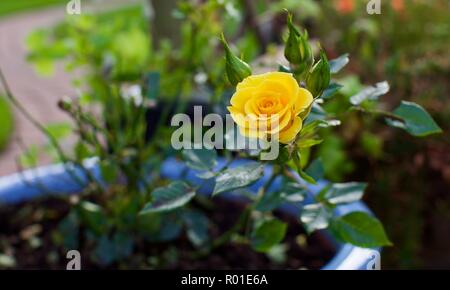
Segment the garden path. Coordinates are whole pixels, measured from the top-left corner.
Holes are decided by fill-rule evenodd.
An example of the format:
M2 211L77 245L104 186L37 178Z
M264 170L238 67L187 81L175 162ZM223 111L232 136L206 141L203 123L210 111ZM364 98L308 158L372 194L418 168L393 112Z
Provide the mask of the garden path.
M44 78L36 74L32 67L26 60L26 36L36 28L49 26L62 19L65 15L64 6L38 11L23 13L0 19L0 64L13 93L40 122L47 123L63 121L69 119L57 107L57 102L62 96L75 94L71 85L70 77L59 66L53 77ZM43 144L46 140L42 134L15 109L15 126L13 136L7 147L0 155L0 176L17 171L16 159L22 153L21 143L26 145L35 144ZM43 160L44 164L50 160ZM0 86L0 92L4 90Z

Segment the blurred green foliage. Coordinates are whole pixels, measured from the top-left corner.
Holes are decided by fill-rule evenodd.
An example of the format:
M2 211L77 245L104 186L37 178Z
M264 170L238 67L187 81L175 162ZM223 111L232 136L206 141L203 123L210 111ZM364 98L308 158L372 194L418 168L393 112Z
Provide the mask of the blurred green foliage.
M9 104L6 99L2 96L0 96L0 151L5 148L10 138L12 131L13 131L14 123L12 111Z
M348 172L352 178L370 179L373 185L369 190L366 200L378 216L383 220L392 236L395 247L384 250L383 263L387 268L431 268L448 267L449 256L435 253L449 252L445 244L450 244L449 231L443 230L440 224L449 222L450 211L447 205L450 201L447 191L450 181L448 177L449 135L450 114L449 89L450 64L448 56L450 33L450 23L448 19L448 1L442 0L426 1L410 0L382 2L382 15L367 15L364 1L354 1L352 9L344 10L335 4L341 1L322 1L321 16L311 20L314 34L322 38L324 46L335 55L348 52L353 56L349 71L366 81L374 83L386 78L391 86L389 96L382 98L390 109L398 106L401 99L419 102L442 127L444 133L418 143L400 131L385 131L377 118L361 119L357 113L352 116L354 126L341 135L348 156L355 166L353 171ZM350 96L354 94L345 92L348 86L344 85L340 92ZM342 112L336 103L331 111ZM394 2L404 4L395 7Z
M149 55L150 39L147 34L148 23L143 15L142 9L138 6L132 6L118 12L114 11L103 14L97 18L91 15L84 15L75 18L69 17L62 23L50 30L44 29L37 30L30 35L27 40L27 45L31 52L28 59L35 66L37 71L44 75L53 74L55 61L66 59L66 69L71 70L82 67L90 69L86 78L78 81L98 82L99 78L104 77L100 74L111 74L112 79L137 79L148 65ZM114 68L113 73L107 70Z

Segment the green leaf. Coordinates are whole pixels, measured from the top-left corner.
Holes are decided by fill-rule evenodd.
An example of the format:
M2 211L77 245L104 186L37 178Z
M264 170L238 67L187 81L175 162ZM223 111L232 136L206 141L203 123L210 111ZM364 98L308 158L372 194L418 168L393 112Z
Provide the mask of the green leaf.
M306 173L316 180L321 179L324 177L324 168L323 163L321 158L319 157L311 162L307 169L305 171Z
M301 139L296 143L298 148L309 148L313 146L317 145L323 142L323 140L321 139Z
M285 263L288 257L287 254L288 254L289 246L285 244L277 244L270 248L265 254L271 261L272 262L276 264L281 264Z
M14 117L12 111L8 102L4 97L0 95L0 120L1 124L0 129L0 151L2 151L5 147L9 141L14 128Z
M69 213L58 225L56 232L61 235L61 242L63 246L66 250L75 249L79 247L80 223L78 212L74 209L69 212Z
M306 195L306 191L305 187L299 184L292 182L288 182L283 184L281 189L277 191L270 191L265 193L261 199L257 202L255 206L256 210L260 211L265 212L271 211L276 209L286 202L292 202L297 203L303 201Z
M109 265L115 261L116 259L115 254L115 250L113 242L109 239L107 235L103 235L99 240L93 252L94 259L100 264L105 266Z
M378 97L387 93L388 93L390 88L388 82L384 81L382 82L376 83L375 86L370 86L364 89L360 92L357 94L350 97L350 101L352 105L359 105L365 101L368 100L378 100Z
M100 163L100 170L104 181L108 182L106 183L111 183L117 180L117 179L119 175L119 170L116 165L111 162L112 161L105 160Z
M280 64L278 68L278 70L279 72L292 73L290 68L287 66L282 65Z
M298 169L298 172L301 178L307 182L311 184L316 184L316 180L311 176L309 175L304 171L300 169L299 171Z
M349 203L357 201L361 199L367 186L367 183L355 182L351 182L347 183L334 183L330 189L325 195L325 197L329 203L334 204L342 204Z
M39 59L33 60L32 63L37 73L42 76L48 77L53 75L55 71L55 68L54 61L50 59L40 58Z
M132 254L133 250L134 241L134 237L128 233L124 232L116 232L113 237L113 241L115 250L115 256L116 256L119 261L128 257Z
M247 186L253 183L259 179L263 174L263 165L258 163L250 163L238 167L232 168L227 169L219 174L216 178L216 183L214 188L213 195L239 188Z
M183 206L191 200L195 195L195 191L183 182L179 181L175 181L165 187L161 187L156 189L151 193L152 201L146 204L140 214L143 214L155 212L165 212L170 211Z
M342 68L348 64L349 60L349 54L347 53L345 54L344 54L335 59L329 61L330 68L330 72L334 74L339 72Z
M331 221L330 229L336 238L344 242L347 242L360 247L364 247L368 248L382 246L387 246L392 245L386 234L382 225L379 220L365 212L352 212L343 216L336 218Z
M279 207L284 201L282 197L281 192L277 191L271 191L269 192L265 192L262 198L258 200L258 201L255 206L255 209L262 212L268 212L273 210Z
M321 105L317 102L313 102L311 106L311 110L310 114L313 114L317 116L324 117L321 119L324 119L327 115L327 113Z
M75 145L74 150L74 152L77 160L80 161L89 157L93 155L92 154L88 147L84 142L80 141Z
M284 184L280 192L280 194L283 200L290 202L299 202L303 201L307 193L305 187L302 185L297 183L291 182L287 182L289 183Z
M336 126L340 125L340 121L338 120L326 120L318 119L310 122L306 124L303 128L300 133L300 137L303 137L307 135L312 134L316 132L318 128L326 128L332 126Z
M213 169L217 163L216 160L217 154L215 150L209 150L204 148L202 149L189 149L183 150L182 154L187 166L195 170L205 171L207 170L209 171Z
M183 226L182 222L178 219L174 218L171 218L167 219L163 219L160 229L157 234L158 235L152 236L150 240L153 241L165 242L174 240L179 237L182 232Z
M327 125L326 121L318 119L319 120L315 120L305 125L302 129L300 133L300 137L306 136L306 135L314 133L317 129L318 127L322 127Z
M196 176L202 179L210 179L216 176L218 174L212 171L206 171L204 172L198 173Z
M87 201L82 201L79 206L80 210L80 217L84 225L85 225L96 234L101 235L106 227L107 225L107 220L100 206L91 202Z
M130 256L133 250L133 240L132 236L126 233L122 232L116 232L111 238L104 234L100 239L93 253L96 260L102 265L109 265L114 262L124 259Z
M320 97L323 99L329 99L337 93L343 86L339 84L335 83L331 83L324 91Z
M424 108L417 104L412 102L402 101L399 107L396 108L393 112L394 115L404 120L402 121L387 118L386 121L390 126L400 128L405 130L409 133L414 136L422 137L428 135L442 132L441 128L437 125L433 119L429 114Z
M349 97L356 94L362 90L363 90L365 86L361 83L358 76L356 75L349 75L339 79L339 83L343 86L340 91L341 94L347 97Z
M138 233L146 239L148 239L148 237L152 237L156 235L158 232L163 222L164 214L156 213L151 213L143 215L138 215L137 218L137 226L136 226Z
M39 50L46 46L45 44L48 42L46 31L42 29L38 29L40 30L35 30L30 33L27 37L25 42L28 49L31 50Z
M309 158L311 153L311 149L309 148L299 148L298 150L298 154L299 154L301 158L300 163L302 170L304 169L309 162Z
M72 126L68 123L51 123L53 124L48 124L46 127L46 129L50 135L51 135L56 139L60 139L68 136L72 131Z
M298 150L296 154L295 152L292 156L293 157L293 161L297 169L297 171L301 178L307 182L312 184L316 184L316 182L313 178L303 171L302 167L301 160L300 152Z
M383 155L383 142L384 142L382 137L372 133L365 131L361 134L360 141L361 146L365 153L366 153L371 157L378 159Z
M310 204L304 206L302 210L300 220L304 224L306 229L308 233L312 233L316 230L324 229L328 227L331 214L329 210L321 203L316 203Z
M159 97L160 89L160 73L158 72L150 72L146 74L146 95L147 99L151 100L155 100Z
M39 150L37 146L35 145L31 145L24 153L19 156L19 162L22 167L26 168L30 168L35 167L38 165L39 157Z
M251 242L252 248L256 251L261 252L265 252L269 250L284 239L287 229L287 224L276 219L271 219L263 222L256 226L251 235Z
M138 226L139 232L147 241L154 242L164 242L171 241L177 238L181 235L183 229L184 223L181 215L176 210L171 212L161 213L149 213L144 215L140 215L138 219Z
M191 242L194 246L199 247L205 244L209 239L209 235L208 231L209 221L206 215L199 211L192 210L188 210L183 213L183 220L186 226L187 230L187 236Z

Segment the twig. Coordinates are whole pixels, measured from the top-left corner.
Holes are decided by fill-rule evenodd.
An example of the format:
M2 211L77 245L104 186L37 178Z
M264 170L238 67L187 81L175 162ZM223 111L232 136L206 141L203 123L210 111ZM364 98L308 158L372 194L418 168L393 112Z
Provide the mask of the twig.
M241 2L245 9L246 15L245 22L249 24L249 26L253 29L258 40L260 44L260 48L261 52L265 51L267 47L267 42L265 37L263 33L260 28L255 10L254 3L252 0L241 0Z
M53 135L40 123L35 119L32 115L16 98L12 93L4 74L0 66L0 81L4 88L7 97L10 101L25 117L29 121L40 131L48 138L51 144L56 150L59 157L62 161L69 173L80 185L84 184L77 175L73 173L73 169L67 166L69 160L65 154L57 141Z
M370 113L378 115L381 115L385 117L399 121L403 123L404 123L404 120L400 117L390 112L386 112L386 111L372 109L368 110L363 108L359 106L355 107L352 107L352 109L365 113Z

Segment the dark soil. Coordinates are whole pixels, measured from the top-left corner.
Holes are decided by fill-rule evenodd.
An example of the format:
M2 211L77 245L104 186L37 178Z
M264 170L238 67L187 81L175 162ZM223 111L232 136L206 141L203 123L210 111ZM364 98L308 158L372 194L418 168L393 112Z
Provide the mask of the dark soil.
M276 216L288 223L288 231L285 241L286 249L284 261L276 262L264 254L254 252L248 245L233 243L229 243L216 249L211 254L194 260L191 256L193 248L185 236L182 236L174 242L156 244L145 242L139 242L135 245L133 255L119 264L116 263L106 268L118 269L150 269L154 268L191 270L198 269L318 269L325 265L335 254L335 248L322 234L318 233L307 236L296 218L277 212ZM38 201L23 205L4 207L0 207L0 254L4 254L14 257L16 265L9 265L9 268L22 269L65 269L67 261L65 257L66 251L53 243L56 230L60 221L68 213L70 206L66 200L49 199L44 201ZM222 199L216 199L214 210L207 210L203 208L214 224L210 229L211 236L216 237L234 225L243 209L243 204ZM92 269L105 268L98 265L83 253L90 252L89 248L81 246L82 264L82 269ZM158 266L151 265L158 254ZM0 269L6 266L0 264Z

